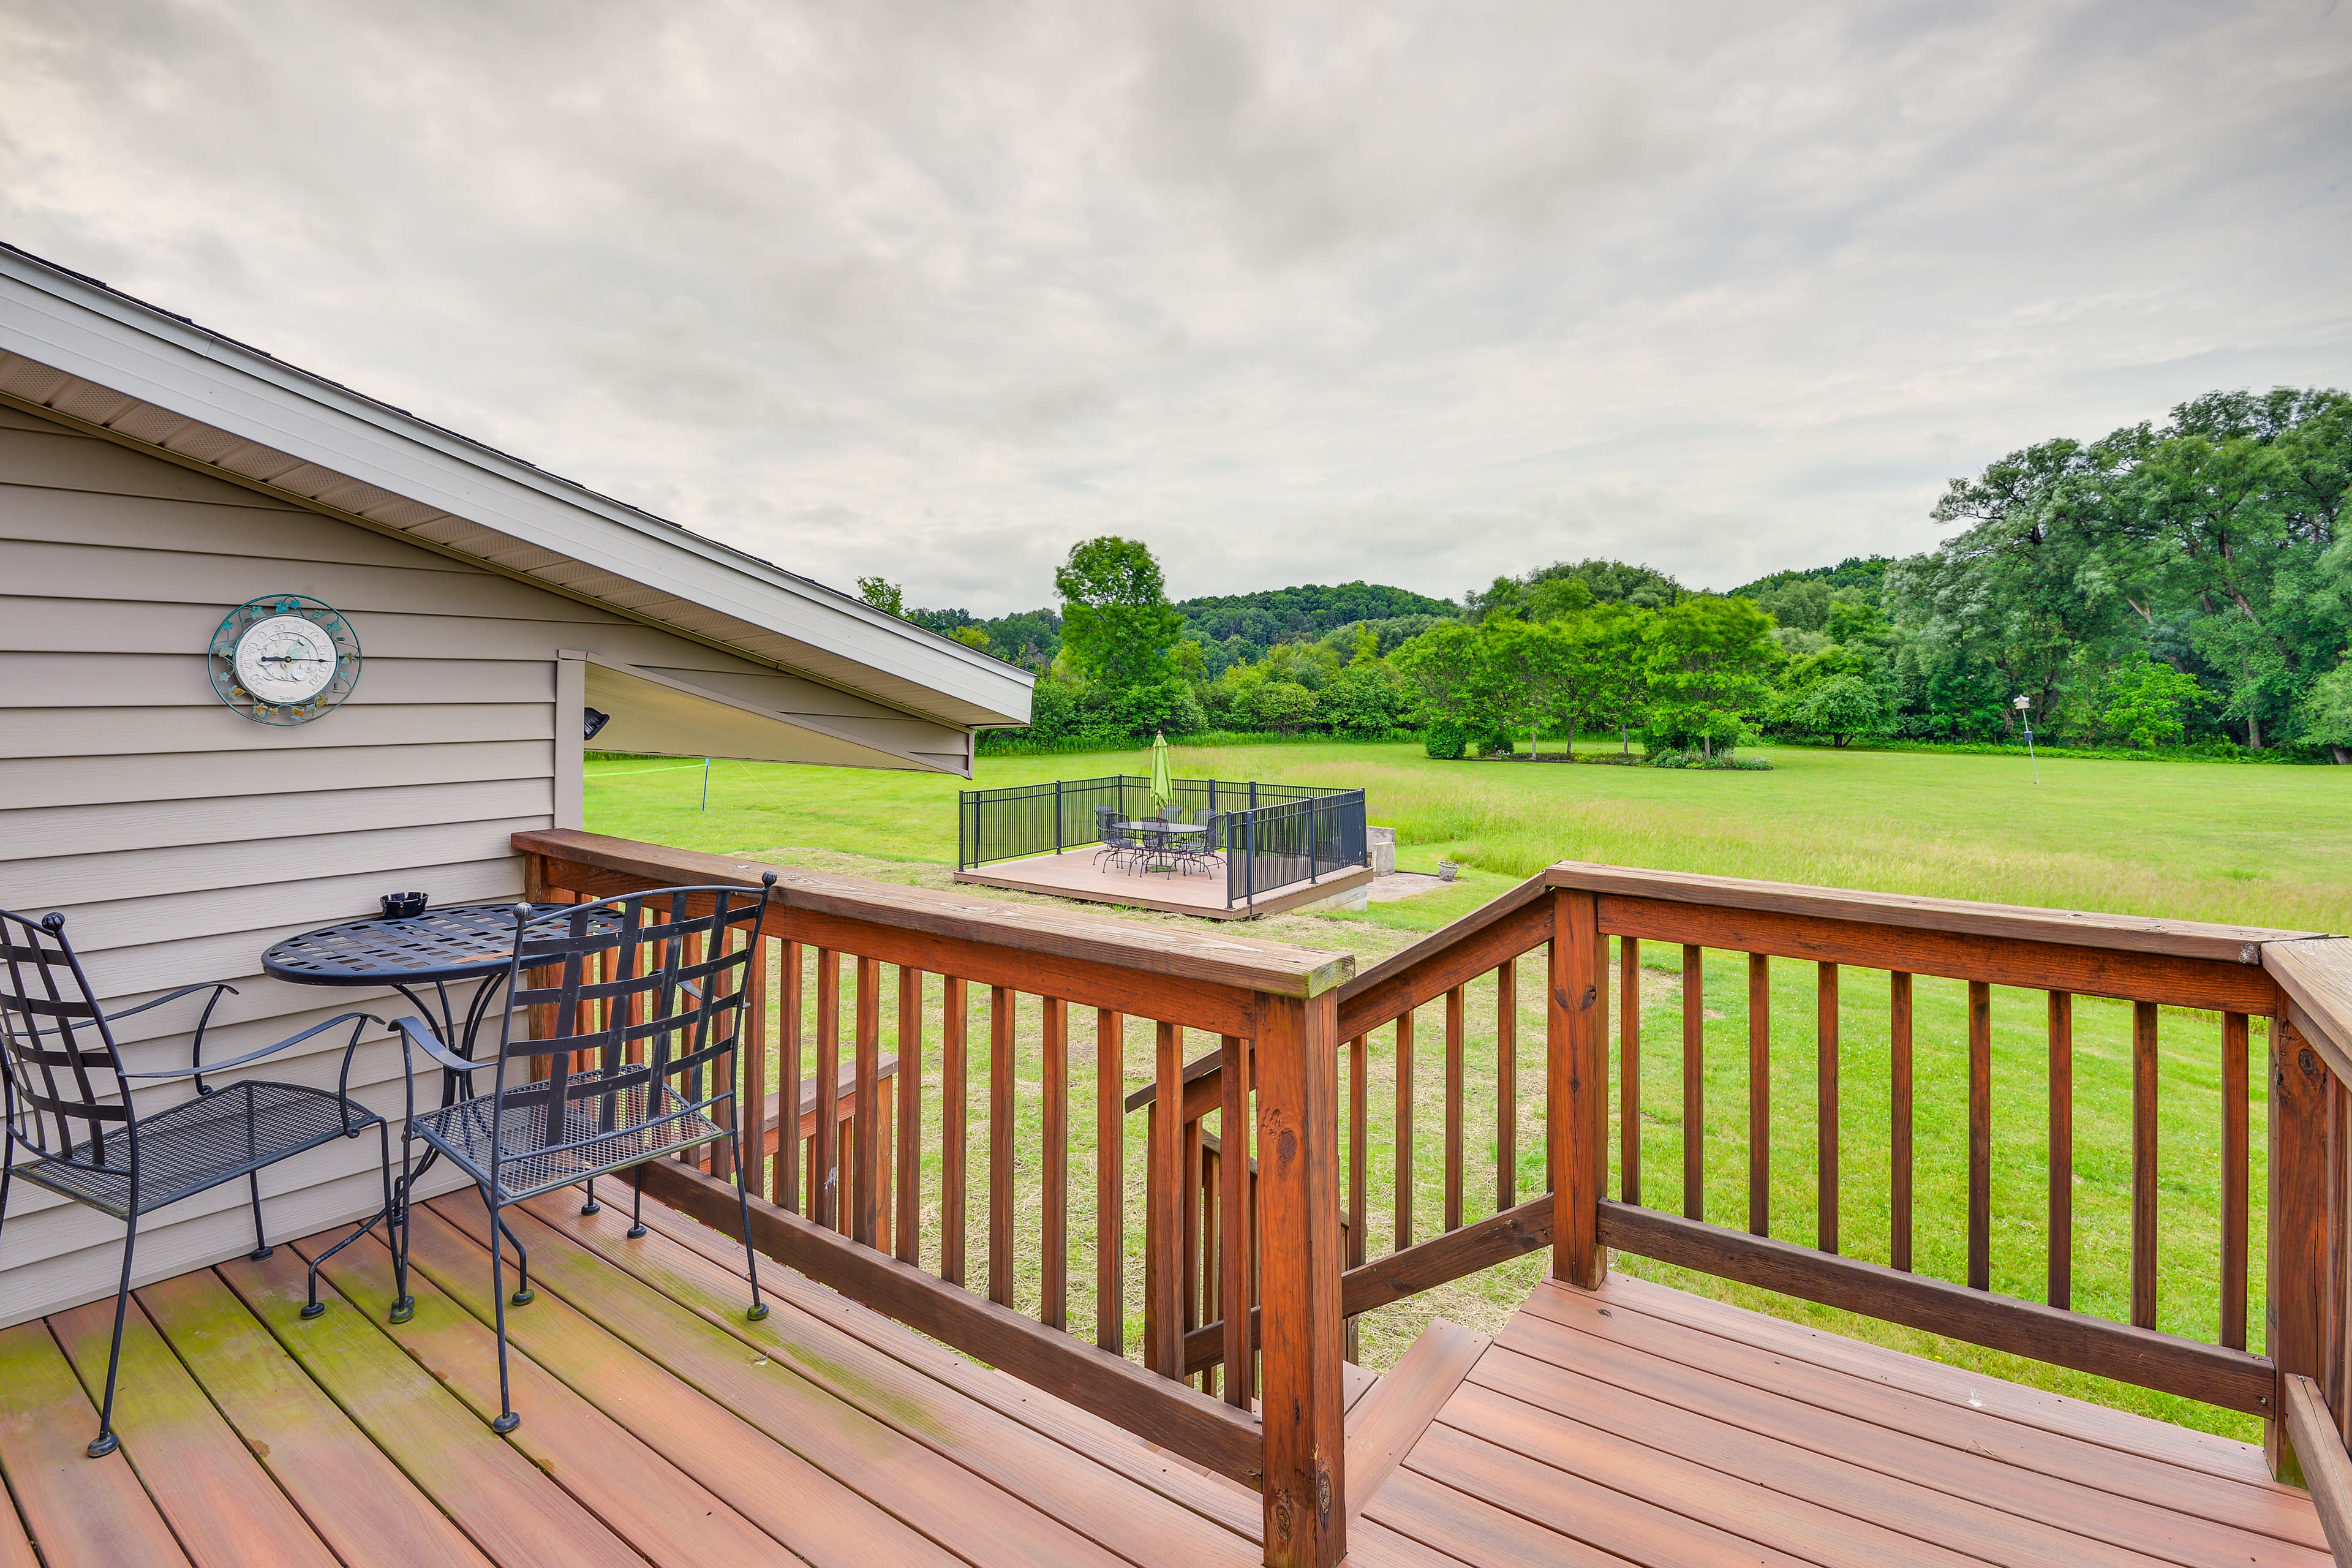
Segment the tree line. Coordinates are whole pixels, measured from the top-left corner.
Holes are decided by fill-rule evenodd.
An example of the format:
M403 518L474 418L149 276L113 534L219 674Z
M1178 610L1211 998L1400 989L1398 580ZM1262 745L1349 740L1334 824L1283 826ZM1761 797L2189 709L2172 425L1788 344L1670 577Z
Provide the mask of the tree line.
M2352 399L2338 392L2282 388L2264 395L2214 393L2088 444L2063 437L2027 447L1950 484L1933 516L1958 530L1933 552L1770 574L1725 595L1695 592L1654 568L1612 561L1558 563L1446 601L1361 583L1171 604L1152 552L1139 542L1108 536L1076 544L1055 578L1060 607L984 623L960 611L907 610L888 583L860 581L869 601L1039 672L1032 739L1124 739L1216 730L1370 735L1416 730L1441 756L1511 748L1519 738L1615 735L1621 752L1716 762L1759 738L2011 741L2025 725L2061 743L2241 750L2352 761L2352 545L2339 527L2352 488Z

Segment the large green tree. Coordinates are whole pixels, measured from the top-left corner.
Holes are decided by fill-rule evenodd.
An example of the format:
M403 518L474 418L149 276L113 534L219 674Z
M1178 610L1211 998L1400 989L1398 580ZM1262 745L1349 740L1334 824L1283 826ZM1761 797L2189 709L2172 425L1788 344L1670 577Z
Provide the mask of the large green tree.
M1116 690L1166 682L1172 678L1171 657L1182 627L1182 619L1169 604L1160 568L1144 542L1106 535L1074 544L1066 563L1055 571L1055 586L1064 602L1061 644L1087 677Z
M1771 617L1747 599L1699 594L1656 614L1647 629L1645 663L1649 689L1649 729L1652 734L1675 749L1696 746L1711 753L1736 746L1763 711L1771 696L1770 672L1782 658Z

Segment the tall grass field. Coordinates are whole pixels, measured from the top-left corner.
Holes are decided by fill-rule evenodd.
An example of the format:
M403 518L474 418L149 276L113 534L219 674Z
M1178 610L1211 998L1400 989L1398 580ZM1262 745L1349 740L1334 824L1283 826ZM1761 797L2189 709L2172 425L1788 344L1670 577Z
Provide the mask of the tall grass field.
M1370 821L1398 828L1401 868L1465 868L1455 884L1360 913L1281 916L1251 926L1250 934L1354 953L1366 965L1562 858L1918 894L2331 931L2352 929L2352 770L2043 759L2038 784L2023 758L1765 749L1772 772L1697 772L1525 762L1433 762L1405 743L1174 748L1178 775L1365 788ZM587 826L630 837L925 885L950 885L960 789L1148 771L1139 752L980 759L977 779L722 762L711 765L707 810L699 760L591 757ZM1680 952L1643 948L1639 1118L1643 1200L1677 1210L1685 1138L1700 1141L1709 1219L1739 1226L1747 1220L1747 971L1743 956L1714 952L1704 969L1703 1124L1682 1126ZM2158 1326L2209 1340L2218 1332L2221 1106L2219 1017L2167 1009L2162 1016ZM2121 1321L2128 1307L2130 1008L2081 998L2075 1003L2074 1306ZM2042 994L1995 990L1993 1289L2039 1300L2047 1267L2045 1040ZM1922 978L1915 1000L1917 1167L1916 1268L1942 1279L1966 1278L1966 987ZM1841 994L1840 1247L1848 1256L1888 1258L1889 1068L1885 976L1847 969ZM2249 1418L1648 1262L1620 1257L1622 1270L1987 1373L2242 1437L2258 1435ZM1813 966L1773 964L1772 1234L1811 1244L1817 1202ZM1507 1318L1546 1267L1538 1255L1381 1310L1361 1321L1361 1360L1389 1365L1434 1314L1491 1331ZM1483 982L1466 992L1465 1220L1496 1207L1496 988ZM1071 1324L1083 1333L1093 1321L1093 1028L1071 1028ZM1416 1017L1412 1236L1425 1240L1444 1223L1443 1003ZM1019 1300L1036 1303L1042 1077L1038 1004L1018 1003ZM1391 1031L1381 1032L1370 1059L1367 1239L1373 1257L1396 1245L1395 1063ZM1542 1189L1543 984L1539 953L1523 960L1518 987L1519 1195ZM927 988L925 1258L938 1258L938 980ZM1127 1315L1133 1344L1141 1322L1140 1118L1129 1118ZM971 1109L973 1277L985 1261L985 1068L977 1059ZM2263 1110L2259 1064L2252 1108L2252 1349L2261 1349ZM1129 1089L1149 1079L1150 1024L1131 1020L1122 1061ZM985 991L975 987L972 1040L987 1041ZM895 1020L895 972L885 971L884 1028ZM1611 1195L1623 1189L1612 1110ZM1181 923L1186 917L1121 911L1115 918Z

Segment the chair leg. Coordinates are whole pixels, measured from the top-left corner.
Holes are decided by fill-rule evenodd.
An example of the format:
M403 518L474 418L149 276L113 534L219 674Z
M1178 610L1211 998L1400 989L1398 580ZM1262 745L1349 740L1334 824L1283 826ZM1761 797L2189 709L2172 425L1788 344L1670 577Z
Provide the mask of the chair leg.
M256 1260L266 1259L273 1255L275 1248L267 1242L263 1223L257 1170L248 1173L249 1192L255 1228L256 1248L248 1257Z
M127 1223L122 1266L116 1307L109 1363L98 1436L87 1446L87 1456L97 1459L115 1452L120 1444L111 1427L111 1412L116 1392L121 1346L125 1321L135 1245L137 1215L133 1214Z
M397 1238L392 1235L395 1224L390 1163L388 1126L379 1122L384 1200L383 1208L362 1222L348 1235L310 1260L308 1269L308 1295L299 1316L306 1320L315 1319L327 1310L318 1296L318 1276L324 1263L368 1233L381 1220L386 1224L388 1237L397 1251Z
M628 1239L641 1239L647 1234L647 1228L642 1221L643 1167L642 1163L631 1168L633 1182L632 1225L625 1234Z
M530 1304L535 1298L535 1293L529 1286L528 1253L519 1238L502 1220L497 1221L496 1231L513 1245L518 1256L519 1285L509 1299L512 1305L520 1307Z
M413 1320L415 1303L406 1286L410 1237L411 1167L409 1150L412 1139L404 1127L403 1141L403 1174L394 1191L395 1217L389 1228L394 1245L395 1282L395 1298L387 1318L393 1324L404 1323Z
M509 1434L520 1426L520 1415L511 1409L507 1333L505 1316L507 1303L503 1284L503 1249L499 1244L499 1234L505 1230L499 1209L488 1188L482 1194L493 1223L492 1253L494 1304L501 1411L490 1426L499 1435Z
M594 1193L594 1179L592 1175L585 1184L585 1199L580 1212L583 1216L595 1215L601 1212L601 1205L597 1202Z
M743 1180L743 1164L740 1157L740 1143L732 1147L739 1199L739 1213L742 1229L752 1301L746 1316L748 1321L758 1321L770 1315L770 1307L761 1300L757 1272L757 1254L751 1241L751 1230L747 1192ZM730 1143L734 1143L734 1135L730 1133Z

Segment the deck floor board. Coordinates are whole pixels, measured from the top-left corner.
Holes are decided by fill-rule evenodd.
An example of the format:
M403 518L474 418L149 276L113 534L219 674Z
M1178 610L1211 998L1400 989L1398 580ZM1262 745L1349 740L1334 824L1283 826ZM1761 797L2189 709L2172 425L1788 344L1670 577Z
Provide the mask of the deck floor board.
M1560 1537L1635 1563L1990 1563L2005 1565L2326 1568L2330 1563L2306 1496L2246 1477L2238 1446L2179 1442L2163 1424L2075 1402L1953 1397L1966 1384L1918 1373L1916 1358L1834 1336L1815 1336L1764 1316L1636 1281L1612 1279L1595 1292L1545 1281L1515 1316L1406 1458L1403 1471L1370 1499L1366 1517L1460 1556L1467 1496Z
M307 1241L144 1288L137 1297L122 1401L123 1453L86 1459L109 1312L96 1306L0 1331L0 1568L241 1563L459 1568L785 1563L1100 1568L1244 1568L1258 1560L1256 1496L776 1266L761 1270L773 1315L749 1323L740 1253L722 1237L656 1204L637 1242L616 1209L585 1216L561 1193L515 1211L539 1300L509 1312L520 1430L501 1438L487 1427L495 1399L485 1214L470 1196L437 1200L417 1216L414 1322L388 1325L390 1252L369 1238L328 1266L321 1319L299 1319ZM1589 1293L1548 1281L1475 1358L1351 1523L1358 1568L1664 1568L1669 1564L2092 1568L2327 1568L2308 1497L2270 1481L2248 1447L2039 1393L1626 1279Z

